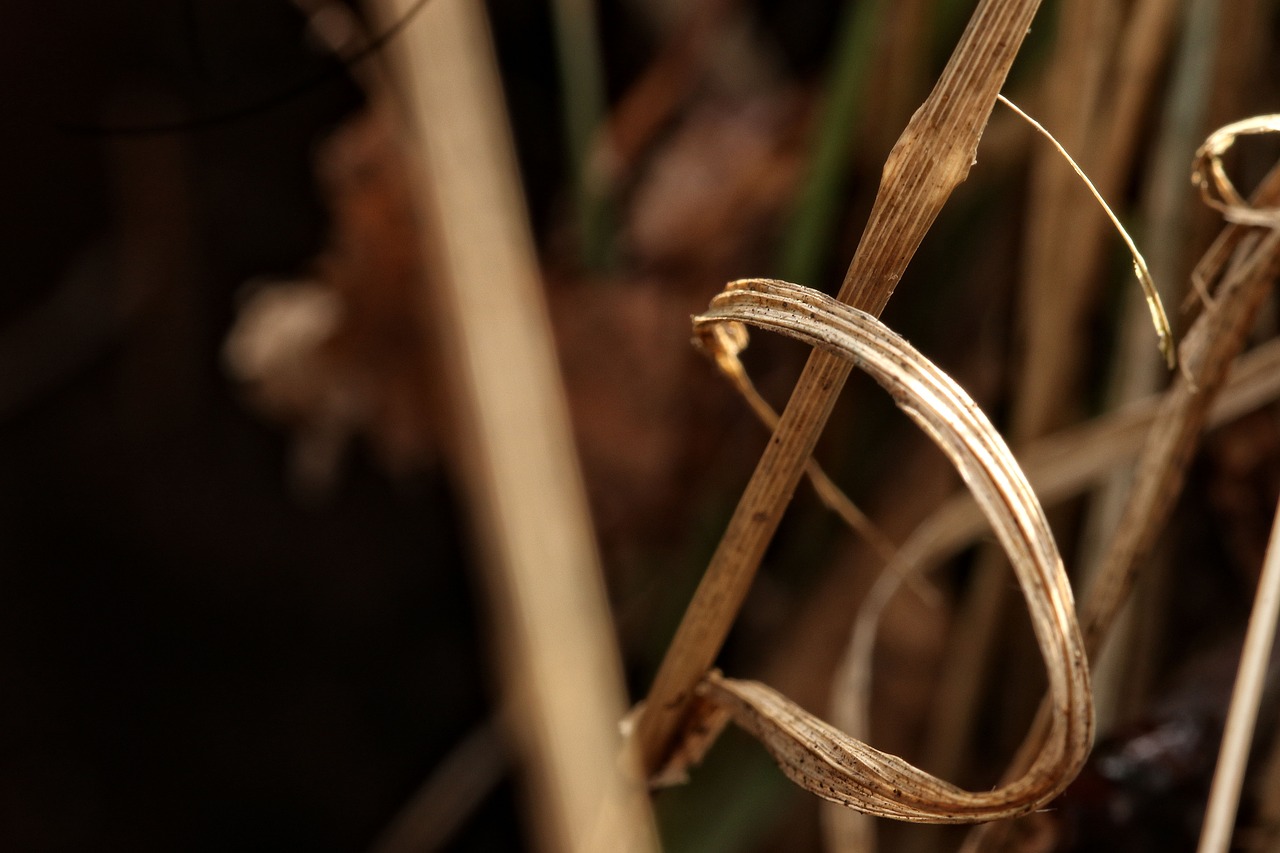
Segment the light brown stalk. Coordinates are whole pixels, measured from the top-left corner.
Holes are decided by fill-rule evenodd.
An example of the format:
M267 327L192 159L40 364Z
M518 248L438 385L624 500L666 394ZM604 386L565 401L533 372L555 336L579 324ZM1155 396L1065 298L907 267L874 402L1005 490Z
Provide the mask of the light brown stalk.
M886 161L879 191L866 228L839 293L840 301L879 316L920 242L955 187L966 178L996 97L1039 5L1039 0L981 0L935 89L913 117ZM635 734L645 768L651 771L661 766L676 740L696 685L713 663L745 597L764 552L795 489L850 368L832 355L815 351L805 367L779 425L746 488L656 676Z
M503 712L525 772L538 848L550 851L654 850L655 834L640 777L617 762L620 738L616 725L625 703L621 671L550 333L550 328L483 5L466 0L433 0L395 43L409 112L421 140L417 190L424 216L423 245L434 249L426 259L438 273L439 289L417 307L445 338L459 427L458 455L486 583L503 688ZM387 0L386 19L397 20L408 12L409 0Z
M1015 407L1011 415L1010 434L1016 446L1062 426L1067 395L1061 394L1062 380L1075 360L1074 350L1063 353L1064 346L1074 347L1075 331L1094 290L1088 277L1082 285L1072 266L1082 258L1078 252L1068 254L1060 235L1079 231L1078 219L1099 216L1079 189L1077 178L1056 153L1042 147L1033 158L1030 178L1031 200L1025 232L1019 309L1026 336L1025 358L1015 379ZM1093 119L1099 108L1120 10L1107 0L1083 0L1058 7L1054 54L1047 73L1044 103L1034 110L1065 148L1073 152L1085 170L1093 174L1095 161Z
M1231 840L1240 794L1274 640L1280 608L1280 506L1278 506L1248 626L1212 785L1198 853L1226 853Z

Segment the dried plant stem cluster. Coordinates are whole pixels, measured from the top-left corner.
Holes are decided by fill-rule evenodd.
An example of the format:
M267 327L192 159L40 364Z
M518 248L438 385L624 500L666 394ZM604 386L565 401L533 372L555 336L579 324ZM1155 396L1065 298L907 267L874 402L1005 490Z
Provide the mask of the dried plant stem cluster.
M997 95L1039 4L1033 0L982 0L942 76L889 155L870 218L837 300L786 282L758 279L734 282L695 321L697 333L774 432L668 652L618 767L600 759L615 752L621 681L549 342L545 309L537 299L537 266L520 199L489 45L478 8L455 0L437 0L416 31L423 41L404 55L412 111L424 137L421 197L442 292L425 311L443 316L462 428L476 440L460 451L486 559L494 620L506 631L499 636L512 727L532 777L539 836L546 849L654 848L653 826L635 778L626 771L632 745L651 777L679 775L729 718L763 742L793 782L825 799L876 816L923 823L978 823L1025 814L1060 794L1086 760L1095 728L1089 667L1181 487L1188 460L1260 304L1280 268L1280 169L1267 178L1248 204L1228 180L1220 158L1237 136L1280 129L1276 116L1235 124L1212 136L1197 155L1196 182L1229 224L1192 279L1207 304L1180 349L1181 373L1159 404L1092 427L1089 435L1118 434L1089 465L1056 468L1051 446L1031 469L1050 497L1067 494L1142 446L1132 491L1077 622L1074 599L1040 502L1000 436L961 388L876 319L943 205L966 176ZM791 495L806 470L826 502L867 538L891 567L866 601L842 683L840 721L863 734L877 615L897 587L990 524L1009 558L1024 592L1050 685L1042 712L1002 785L990 791L968 792L831 726L764 684L730 679L711 668ZM970 488L971 497L950 503L896 550L809 459L838 392L854 366L870 374L946 454ZM816 348L780 418L754 393L735 356L746 340L742 323L777 331ZM1258 654L1255 649L1243 669L1204 850L1222 849L1258 697ZM1278 393L1269 376L1255 369L1236 376L1237 393L1217 408L1229 410ZM1170 333L1145 264L1127 237L1167 356ZM1276 609L1272 596L1261 598L1255 648L1273 636ZM1151 75L1139 73L1114 110L1133 116ZM1169 3L1147 0L1134 20L1170 20ZM971 834L968 849L995 849L998 832ZM1103 147L1124 151L1132 124ZM1266 589L1280 582L1272 556Z
M1221 423L1280 396L1276 358L1280 351L1274 341L1243 357L1232 367L1262 299L1280 271L1280 232L1261 233L1236 223L1226 227L1196 273L1203 289L1220 281L1216 295L1184 340L1180 357L1184 369L1170 390L1156 399L1031 445L1024 455L1029 478L1046 504L1058 502L1104 477L1116 464L1138 456L1136 483L1101 572L1082 609L1086 648L1092 660L1096 656L1130 590L1142 559L1153 545L1179 491L1196 440L1206 426ZM880 615L904 578L937 567L987 528L971 495L963 495L944 504L906 540L863 604L835 692L836 717L851 722L854 735L866 733L872 653ZM1221 154L1222 137L1216 133L1205 145L1196 166L1196 180L1217 198L1233 199L1223 213L1231 222L1258 222L1280 198L1280 169L1265 178L1248 207L1214 166ZM1005 778L1014 778L1025 770L1044 737L1052 705L1047 699L1033 730ZM834 818L836 836L866 838L856 818ZM978 833L969 849L999 849L999 833Z
M1182 485L1186 467L1263 297L1280 271L1280 235L1275 208L1280 179L1273 173L1247 204L1227 179L1220 157L1238 135L1275 131L1280 121L1270 116L1230 126L1211 137L1198 153L1194 174L1207 199L1230 223L1193 277L1207 305L1180 348L1181 374L1159 401L1091 427L1094 445L1107 429L1122 437L1088 464L1054 468L1052 449L1041 450L1047 493L1056 498L1097 480L1119 459L1139 454L1134 482L1077 623L1073 600L1038 500L1004 443L960 388L875 319L949 194L967 174L978 139L1036 3L981 2L947 69L890 154L871 216L837 300L786 282L757 279L734 282L695 323L702 340L774 433L667 654L634 732L646 769L656 777L678 776L727 716L763 742L792 780L820 797L867 814L925 823L985 822L1026 813L1060 792L1081 767L1091 744L1093 713L1087 662L1109 630ZM883 553L885 540L828 482L808 456L852 365L870 373L947 454L964 478L973 496L948 504L897 552L867 601L839 693L846 705L839 719L865 722L871 647L878 615L902 580L970 540L984 521L992 524L1023 588L1048 674L1049 692L1036 723L1000 787L980 794L964 791L823 722L764 684L732 680L710 669L777 523L806 467L822 495ZM735 322L762 326L802 340L816 347L780 420L757 396L735 359L746 338ZM1143 41L1121 51L1142 58L1112 105L1112 133L1104 143L1106 185L1117 185L1136 130L1132 120L1151 89L1157 52ZM1233 411L1278 393L1267 372L1248 371L1217 411ZM1166 358L1173 365L1172 338L1150 275L1126 233ZM1141 2L1133 20L1164 38L1175 16L1172 3ZM1239 761L1225 760L1221 790L1238 790ZM997 849L1000 833L976 832L967 849ZM1244 676L1237 702L1257 705ZM1270 364L1271 349L1254 354L1253 362Z
M966 178L998 93L1039 5L1038 0L982 0L933 92L912 118L885 164L881 185L867 226L839 294L840 301L876 316L882 311L922 239L955 187ZM656 676L634 735L645 767L651 772L664 765L679 738L696 686L713 663L745 597L764 552L795 489L850 368L831 353L815 352L808 362L773 437L746 488Z
M1280 607L1280 511L1278 507L1249 622L1199 845L1199 853L1225 853L1231 842L1232 832L1275 637ZM1234 187L1222 165L1222 156L1240 135L1280 131L1280 116L1270 115L1234 123L1216 131L1198 151L1195 182L1207 204L1219 210L1233 226L1250 225L1270 229L1264 240L1253 234L1262 274L1280 275L1280 211L1273 196L1247 203ZM1243 260L1230 270L1237 275L1250 265ZM1204 269L1196 281L1202 295L1205 289ZM1221 288L1230 294L1230 279Z
M896 403L941 447L962 475L1012 560L1025 593L1048 672L1055 713L1050 737L1024 777L993 791L969 793L834 729L761 683L735 681L712 673L699 685L700 694L728 711L733 720L762 741L794 782L822 797L875 815L922 822L963 823L1022 814L1053 798L1075 775L1089 751L1093 727L1087 665L1080 639L1071 591L1044 515L1030 487L998 433L959 386L871 316L796 284L767 280L733 282L694 323L699 327L731 321L748 323L795 337L863 369L891 393Z
M747 341L741 322L779 331L846 358L872 374L933 437L961 436L946 452L965 473L973 494L942 508L897 552L864 605L855 630L840 699L858 708L837 715L857 722L853 733L865 736L871 653L879 614L903 580L940 561L987 527L977 511L991 512L990 483L965 465L982 466L1009 452L964 393L874 319L797 285L767 280L745 280L731 284L694 323L697 338L751 402L761 420L771 426L776 417L753 390L736 357ZM1189 427L1234 416L1276 396L1276 346L1266 345L1243 360L1228 384L1223 369L1243 340L1241 323L1252 319L1258 288L1265 288L1275 274L1276 232L1260 240L1230 225L1198 274L1211 282L1225 276L1218 300L1193 329L1183 349L1187 372L1157 404L1140 406L1055 439L1028 453L1044 493L1055 501L1102 477L1114 464L1138 452L1163 413L1172 416L1173 434L1186 436ZM1001 818L1027 810L1043 799L992 808L986 798L1006 798L1010 785L989 794L967 794L818 720L763 684L734 681L712 671L697 690L766 744L793 781L824 798L869 814L921 822L953 822ZM1258 223L1276 191L1276 177L1267 179L1247 209L1216 164L1225 144L1217 134L1203 148L1196 175L1205 179L1231 221ZM1256 712L1258 653L1254 652L1250 677L1236 691L1245 698L1233 703L1236 749L1223 753L1226 781L1217 785L1215 805L1238 795L1242 751L1247 752L1251 708ZM1052 741L1065 726L1053 716L1063 707L1060 698L1050 698L1010 777L1026 772L1033 776L1045 761L1046 733ZM1114 583L1102 586L1087 608L1099 637L1104 635L1123 594ZM1168 443L1159 440L1144 462L1156 484L1179 472L1169 465ZM1216 849L1230 817L1207 821L1204 850ZM937 401L944 398L962 403L957 411L975 416L958 432L945 429L956 413ZM856 820L835 831L837 849L851 837L866 841ZM1091 461L1063 466L1062 458L1077 455L1063 448L1093 449ZM929 384L915 370L951 389L941 397L921 393ZM837 507L848 500L824 494L832 485L824 478L814 480L829 506ZM968 455L978 435L1000 452ZM1075 633L1074 618L1049 630L1069 638ZM1232 242L1240 253L1230 271L1221 269ZM1025 481L1009 456L1010 472L998 482ZM980 834L972 842L988 849L999 837ZM1075 774L1073 768L1048 785L1062 787ZM1014 567L1027 590L1023 570L1027 560L1014 558ZM1082 713L1091 713L1085 673ZM1158 527L1159 515L1143 504L1151 525ZM855 530L867 531L859 513L850 520ZM1235 341L1237 345L1208 348L1207 341ZM1036 515L1041 514L1028 485L1024 488ZM1050 663L1051 697L1058 684ZM1047 526L1036 526L1052 548ZM1028 769L1026 757L1040 750ZM810 462L809 475L821 471ZM1081 761L1089 745L1081 743Z

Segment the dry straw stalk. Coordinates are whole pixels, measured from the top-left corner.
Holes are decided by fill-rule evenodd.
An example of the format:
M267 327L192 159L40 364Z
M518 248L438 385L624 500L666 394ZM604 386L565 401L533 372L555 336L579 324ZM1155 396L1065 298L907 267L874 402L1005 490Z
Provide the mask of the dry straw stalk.
M644 790L614 765L620 740L616 725L625 704L622 678L551 339L531 233L527 221L491 43L482 5L468 0L434 0L396 44L408 109L422 141L418 193L425 216L424 244L432 245L429 267L437 272L438 293L419 307L445 337L458 419L458 451L486 575L507 716L527 778L540 848L554 851L651 850L657 846ZM409 11L409 0L387 0L386 18L397 21Z
M1240 663L1210 794L1208 808L1198 849L1200 853L1226 853L1230 843L1249 754L1280 612L1280 506L1278 506L1252 612L1249 621Z

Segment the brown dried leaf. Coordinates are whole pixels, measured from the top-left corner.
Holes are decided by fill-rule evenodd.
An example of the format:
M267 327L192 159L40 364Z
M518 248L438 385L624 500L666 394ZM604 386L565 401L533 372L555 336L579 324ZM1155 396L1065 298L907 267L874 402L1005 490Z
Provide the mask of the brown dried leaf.
M728 321L752 324L792 336L862 368L891 393L897 403L947 454L975 495L1009 555L1026 596L1048 674L1054 710L1051 734L1025 776L993 791L969 793L835 729L761 683L731 680L713 672L704 677L697 692L726 708L736 723L760 739L794 782L821 797L872 814L917 822L970 823L1025 813L1048 801L1066 786L1082 766L1092 741L1093 715L1087 665L1070 587L1042 509L1003 440L967 394L908 344L873 317L814 291L786 282L754 279L732 282L695 321L695 328Z

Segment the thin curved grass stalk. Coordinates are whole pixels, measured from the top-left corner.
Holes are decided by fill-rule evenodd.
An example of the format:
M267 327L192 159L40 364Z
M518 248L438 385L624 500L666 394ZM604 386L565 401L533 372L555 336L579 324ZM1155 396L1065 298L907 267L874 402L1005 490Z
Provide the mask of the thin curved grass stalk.
M1023 777L992 791L967 792L845 734L808 713L766 685L707 674L698 687L699 695L726 709L735 722L763 742L792 781L822 798L879 816L924 823L973 823L1026 813L1051 799L1069 783L1083 764L1092 741L1093 715L1087 665L1069 583L1041 507L1003 440L967 394L946 375L875 318L817 292L784 282L751 278L731 283L695 321L695 328L736 320L792 336L857 366L874 378L947 455L973 492L1011 560L1025 594L1038 643L1045 661L1055 714L1042 750Z
M1204 137L1210 93L1205 81L1211 78L1219 45L1218 22L1221 16L1219 0L1189 0L1182 4L1181 24L1170 46L1168 84L1158 100L1159 120L1138 192L1144 251L1163 300L1174 305L1187 290L1188 245L1193 239L1193 188L1185 182L1187 161ZM1138 590L1122 610L1111 639L1091 665L1099 730L1110 729L1117 721L1135 716L1152 690L1160 656L1160 634L1167 626L1167 603L1173 593L1170 549L1159 547ZM1148 353L1148 306L1127 294L1115 315L1115 332L1103 387L1103 411L1113 410L1165 388L1168 374ZM1087 588L1121 512L1132 481L1132 469L1128 465L1101 483L1088 500L1078 538L1076 589Z
M1084 377L1078 335L1062 335L1062 329L1084 328L1100 300L1106 228L1093 203L1076 192L1076 176L1063 166L1056 151L1035 156L1024 251L1022 322L1025 328L1027 355L1019 375L1008 435L1016 446L1050 433L1072 419L1073 397ZM1144 0L1130 4L1080 0L1060 5L1054 58L1047 72L1043 109L1052 113L1055 133L1081 159L1105 199L1119 197L1127 184L1142 132L1148 125L1147 112L1181 4L1170 0Z
M1069 164L1101 207L1120 235L1131 255L1135 274L1142 289L1159 341L1159 347L1170 370L1177 364L1172 330L1157 289L1145 259L1121 222L1093 183L1057 139L1037 121L1003 95L998 95L996 99L1021 117L1050 142Z
M1280 611L1280 505L1278 507L1248 627L1209 798L1209 802L1198 848L1199 853L1225 853L1230 843L1246 766Z

